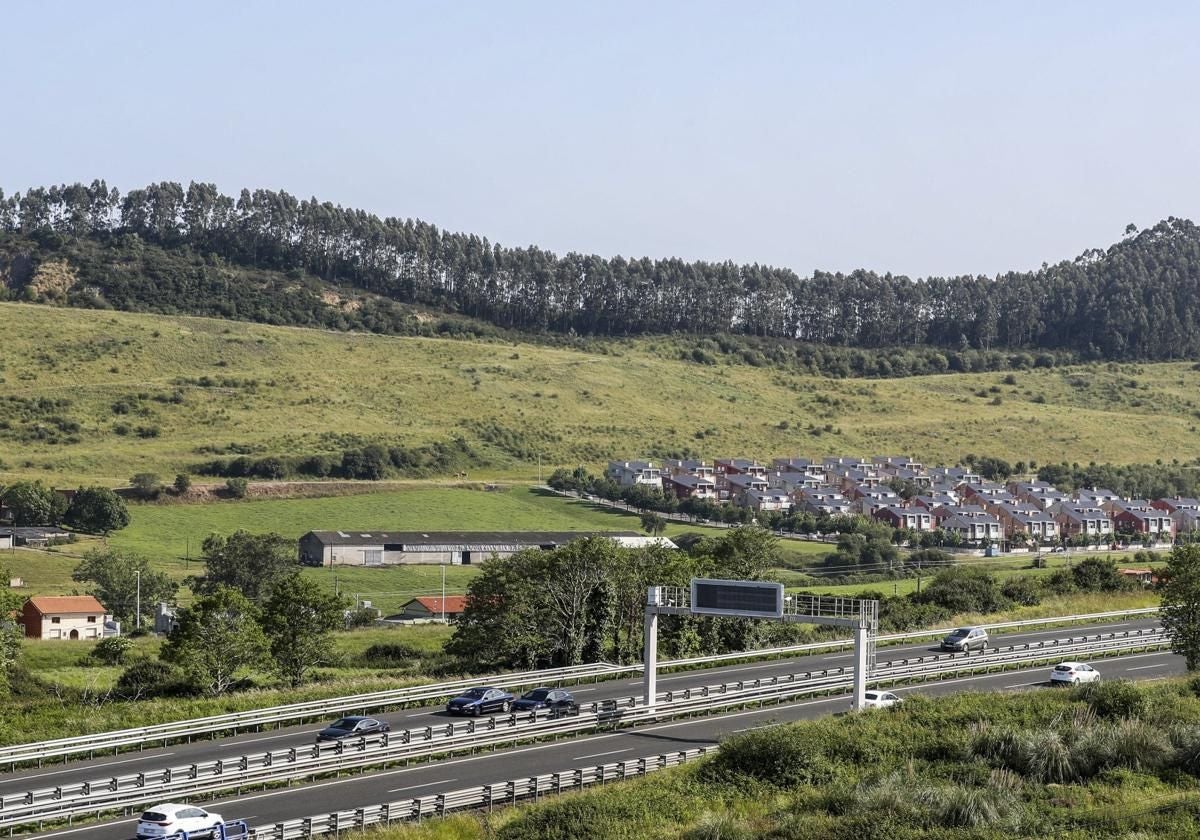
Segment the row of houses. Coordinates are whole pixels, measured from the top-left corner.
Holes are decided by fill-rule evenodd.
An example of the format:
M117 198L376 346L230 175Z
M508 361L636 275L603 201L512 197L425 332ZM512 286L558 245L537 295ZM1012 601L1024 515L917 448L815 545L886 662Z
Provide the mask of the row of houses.
M747 507L759 512L870 516L894 527L920 531L940 530L954 534L965 543L1006 540L1048 544L1082 536L1098 542L1120 534L1157 542L1173 541L1178 535L1200 530L1200 500L1184 498L1154 499L1126 499L1107 489L1093 488L1066 493L1042 481L989 482L980 475L962 467L925 467L916 459L900 456L880 456L870 459L832 457L817 461L801 458L774 459L769 465L741 457L713 460L615 461L609 463L605 475L620 486L648 485L680 500L692 498Z

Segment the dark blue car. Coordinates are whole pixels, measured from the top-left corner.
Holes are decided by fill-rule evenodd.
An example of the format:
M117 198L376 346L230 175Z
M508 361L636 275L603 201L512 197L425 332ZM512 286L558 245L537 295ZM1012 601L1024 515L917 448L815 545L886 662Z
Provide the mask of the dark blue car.
M388 723L376 719L363 716L349 716L340 719L324 729L317 733L317 742L361 737L388 732L392 729Z
M511 709L514 699L512 694L501 689L492 687L478 687L467 690L461 695L450 700L446 707L449 714L476 715L498 712L506 713Z

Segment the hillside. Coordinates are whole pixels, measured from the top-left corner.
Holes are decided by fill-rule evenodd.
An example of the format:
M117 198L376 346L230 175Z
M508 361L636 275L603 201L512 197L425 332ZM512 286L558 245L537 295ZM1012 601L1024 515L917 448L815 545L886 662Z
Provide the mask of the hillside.
M557 465L599 465L608 458L694 453L706 457L911 452L929 463L954 462L968 452L1019 461L1140 462L1189 460L1199 454L1200 371L1185 363L1080 366L985 374L962 374L867 380L822 378L741 364L696 364L668 358L661 338L604 345L605 353L529 344L350 334L206 319L70 309L0 303L4 333L0 362L0 482L19 476L42 477L60 486L85 480L120 484L140 470L169 476L219 458L330 455L374 441L403 448L402 475L537 478L539 453L545 476Z
M1186 219L1169 218L1141 232L1130 224L1120 242L1032 272L1007 272L992 278L969 275L915 279L865 270L803 277L788 269L760 265L551 253L536 247L506 247L478 235L447 232L421 220L391 218L272 190L243 190L236 199L210 184L162 182L121 194L99 179L92 183L33 188L7 198L0 193L0 288L22 299L142 311L167 311L297 325L362 328L385 333L419 333L410 305L528 333L622 337L653 334L744 335L868 350L915 347L945 351L1061 353L1089 360L1165 360L1200 356L1200 229Z

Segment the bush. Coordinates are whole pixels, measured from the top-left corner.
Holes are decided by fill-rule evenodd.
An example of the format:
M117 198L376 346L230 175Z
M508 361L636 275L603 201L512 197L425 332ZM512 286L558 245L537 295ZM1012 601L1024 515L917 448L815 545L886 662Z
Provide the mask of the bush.
M1088 683L1075 690L1075 697L1083 700L1098 716L1109 719L1132 718L1140 716L1146 708L1144 695L1135 684L1122 680L1107 682L1096 682Z
M90 653L90 657L106 665L123 665L133 647L133 642L130 638L123 636L115 636L100 640Z
M186 473L178 473L174 479L173 486L176 493L181 495L187 492L192 487L192 479L190 475Z
M248 481L244 478L228 478L225 483L226 490L232 498L242 499L247 495L248 487Z
M1001 593L994 578L982 570L960 566L940 572L916 598L918 602L936 604L952 614L969 612L986 613L997 612L1009 606L1009 602Z
M361 662L367 667L398 668L408 666L421 657L421 653L405 643L376 643L364 650L360 657Z
M1034 606L1040 603L1040 590L1037 584L1032 578L1022 576L1009 579L1001 589L1001 593L1004 597L1021 606Z
M715 758L703 765L700 771L701 778L718 783L735 783L747 779L782 788L828 783L834 776L832 763L816 743L801 738L787 729L773 728L747 732L725 740Z
M192 693L189 687L178 670L169 664L156 660L142 660L132 664L123 671L116 684L115 693L123 698L132 700L154 697L181 696Z

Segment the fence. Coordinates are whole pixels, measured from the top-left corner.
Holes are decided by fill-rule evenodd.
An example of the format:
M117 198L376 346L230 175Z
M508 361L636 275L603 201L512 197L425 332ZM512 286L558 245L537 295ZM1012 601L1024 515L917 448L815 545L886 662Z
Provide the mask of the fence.
M442 724L346 742L278 750L34 790L0 797L0 827L10 827L128 807L144 802L287 782L359 768L383 766L396 762L607 728L625 728L646 722L768 702L782 702L799 696L840 691L850 686L850 668L837 668L665 692L655 706L647 707L632 697L592 704L575 717L539 719L536 714L528 713ZM941 654L903 659L878 666L871 682L891 683L950 676L1064 658L1117 653L1163 646L1166 640L1162 630L1146 629L996 648L976 654Z

